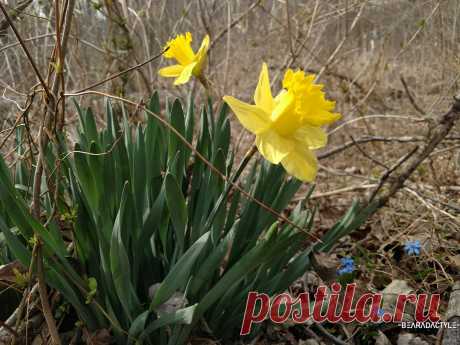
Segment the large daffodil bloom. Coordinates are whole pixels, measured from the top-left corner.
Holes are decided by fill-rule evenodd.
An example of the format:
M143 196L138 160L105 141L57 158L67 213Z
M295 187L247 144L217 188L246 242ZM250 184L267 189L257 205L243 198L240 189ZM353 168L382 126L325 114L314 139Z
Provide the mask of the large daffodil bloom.
M166 77L172 77L176 78L174 82L175 85L179 85L188 82L192 75L193 75L200 79L201 75L202 69L206 61L207 53L209 47L210 39L208 35L206 35L202 42L201 46L196 54L193 51L191 47L192 37L191 32L186 32L188 33L178 35L174 38L168 41L165 47L166 50L163 55L166 59L174 59L179 63L174 65L163 68L159 70L159 75Z
M256 135L256 145L260 153L269 161L274 164L281 163L288 173L303 181L313 181L316 176L318 165L316 157L312 151L327 145L327 135L320 126L333 123L340 118L340 114L332 112L335 106L335 102L326 100L325 95L322 89L323 85L314 83L314 75L307 75L302 71L287 70L283 82L283 89L276 97L272 97L267 66L264 62L254 97L255 105L248 104L229 96L224 96L224 100L230 107L245 128Z

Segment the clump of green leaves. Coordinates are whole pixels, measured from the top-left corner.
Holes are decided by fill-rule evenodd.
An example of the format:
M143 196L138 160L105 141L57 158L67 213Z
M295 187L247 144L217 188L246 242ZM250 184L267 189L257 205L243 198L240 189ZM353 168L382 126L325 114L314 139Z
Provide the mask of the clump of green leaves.
M238 334L248 291L254 290L271 295L283 291L309 267L309 255L312 250L328 250L338 239L361 224L365 217L357 217L357 205L353 206L344 218L325 235L321 244L305 248L306 234L290 224L279 223L275 216L234 190L220 208L215 208L226 192L228 183L208 168L177 135L148 113L143 124L131 125L125 113L120 121L107 102L105 129L98 130L91 110L77 108L80 118L79 139L71 153L62 140L59 149L47 147L47 164L52 167L60 164L63 175L58 186L60 198L54 206L49 193L43 193L42 204L49 223L46 228L28 212L30 171L20 164L12 174L0 158L0 228L10 251L25 265L30 265L32 247L27 244L36 235L43 240L46 280L50 286L58 290L73 307L80 320L90 329L110 328L119 344L184 344L192 332L203 325L221 340ZM224 175L229 176L234 169L234 154L231 144L230 125L225 104L215 115L210 104L202 108L197 125L193 100L184 109L180 101L168 102L165 110L161 111L159 96L155 93L148 105L149 112L157 114L164 113L171 126ZM285 209L301 185L299 181L287 177L281 167L254 160L241 184L253 196L279 213ZM310 230L314 213L299 202L290 213L290 220L299 227ZM55 206L62 217L52 217ZM77 259L79 271L71 262ZM73 246L69 246L69 238L73 239ZM63 229L63 223L72 230Z

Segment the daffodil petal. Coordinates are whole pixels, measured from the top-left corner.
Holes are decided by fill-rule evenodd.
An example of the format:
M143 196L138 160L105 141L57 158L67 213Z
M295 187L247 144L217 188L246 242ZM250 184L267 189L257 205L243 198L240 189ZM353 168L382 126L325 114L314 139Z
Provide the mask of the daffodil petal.
M209 35L206 35L202 42L201 46L197 53L195 57L196 66L193 71L193 74L198 77L201 75L201 72L206 61L207 57L207 50L208 52L210 40Z
M295 98L292 92L284 92L277 96L277 103L271 114L272 121L275 121L281 117L289 111L293 110Z
M275 130L269 130L256 136L256 145L259 151L265 159L274 164L280 163L294 148L295 143L291 140L281 137Z
M197 59L203 58L207 53L208 49L209 49L210 39L209 35L206 35L203 40L199 49L196 55L197 57Z
M287 172L291 175L302 181L309 182L313 181L316 176L318 168L317 160L314 154L308 148L301 146L296 146L295 150L294 150L281 161L281 163Z
M285 93L287 93L287 90L283 89L275 96L274 100L276 105L277 104L278 104Z
M254 98L255 104L260 107L268 113L271 113L274 107L274 102L273 97L271 91L269 77L268 68L266 63L263 63L257 87L256 88Z
M333 123L340 119L342 117L341 114L337 113L333 113L329 111L323 110L317 110L315 113L310 116L306 116L304 121L313 126L321 126Z
M295 139L300 142L306 145L310 150L317 149L323 147L327 144L327 135L323 129L319 127L316 127L308 125L304 125L295 131L294 135Z
M267 130L270 126L270 115L265 112L259 107L255 105L251 105L241 101L233 97L229 96L224 96L223 99L230 107L237 117L240 122L246 129L255 134L259 134Z
M181 73L176 79L174 82L174 85L179 85L187 83L191 77L193 72L193 70L196 65L196 63L192 63L184 67Z
M163 77L178 77L182 72L184 68L184 66L177 64L178 65L174 65L162 68L158 71L159 75Z
M164 49L168 48L163 55L166 58L172 59L173 58L177 60L181 65L187 65L195 59L195 55L191 47L192 37L191 32L186 33L177 35L174 39L169 40Z

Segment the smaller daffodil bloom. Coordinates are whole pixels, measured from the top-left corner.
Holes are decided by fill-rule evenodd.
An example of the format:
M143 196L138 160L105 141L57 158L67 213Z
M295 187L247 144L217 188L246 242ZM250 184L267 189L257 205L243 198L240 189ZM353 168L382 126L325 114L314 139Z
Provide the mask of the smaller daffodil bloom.
M229 96L224 96L224 100L230 107L244 127L256 136L255 143L262 156L273 164L281 163L289 174L303 181L314 181L319 166L316 157L312 151L327 145L327 135L320 126L330 124L338 120L342 115L332 112L335 106L335 102L326 100L321 84L314 84L314 75L307 75L302 71L287 70L284 77L282 90L276 97L272 96L267 66L264 62L254 96L254 105L246 103Z
M177 64L166 67L159 70L159 75L165 77L175 77L174 85L179 85L187 83L190 79L192 75L198 78L201 77L202 70L206 61L208 48L209 50L210 39L208 35L205 36L199 49L196 54L194 52L191 47L192 37L191 32L186 32L188 33L178 35L174 38L168 41L164 49L166 50L163 54L164 57L168 59L175 59Z

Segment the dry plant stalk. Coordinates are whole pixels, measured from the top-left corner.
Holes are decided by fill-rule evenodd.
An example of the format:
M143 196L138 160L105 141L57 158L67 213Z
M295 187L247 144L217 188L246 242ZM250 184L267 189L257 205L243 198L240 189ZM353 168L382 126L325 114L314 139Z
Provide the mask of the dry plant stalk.
M0 4L1 9L5 17L6 21L13 31L35 72L46 94L43 110L44 115L42 121L39 131L38 139L39 143L39 150L34 177L33 196L33 201L31 207L31 211L35 218L39 220L41 215L40 206L41 182L45 166L44 158L45 154L44 151L50 140L50 136L57 131L61 131L64 125L65 103L65 99L60 99L60 95L65 93L64 69L66 48L69 36L75 2L75 0L67 0L61 10L61 1L57 0L54 3L55 22L56 30L56 43L52 55L52 62L46 80L42 77L31 55L4 6ZM43 312L53 344L60 345L61 342L50 304L44 278L43 261L40 238L37 236L34 248L37 264L37 272L39 293L42 306ZM58 99L62 102L60 110ZM55 185L56 190L53 196L57 193L57 184ZM59 172L55 174L58 176Z
M434 150L447 136L460 117L460 95L454 97L454 101L449 111L439 118L431 129L426 144L403 162L400 172L391 177L381 178L379 185L374 193L375 196L383 187L387 188L374 200L377 204L377 207L380 208L384 206L392 196L403 187L405 182L417 168ZM369 201L372 201L373 197L371 197Z

